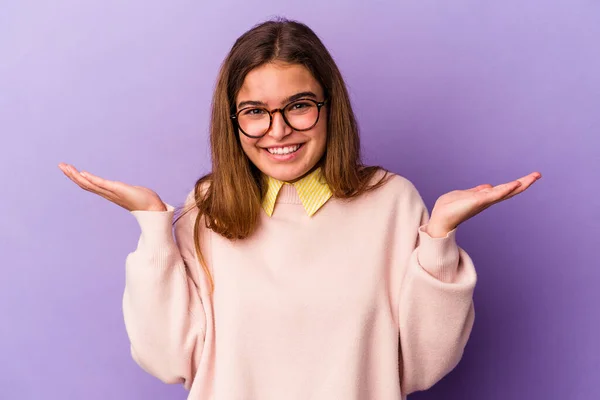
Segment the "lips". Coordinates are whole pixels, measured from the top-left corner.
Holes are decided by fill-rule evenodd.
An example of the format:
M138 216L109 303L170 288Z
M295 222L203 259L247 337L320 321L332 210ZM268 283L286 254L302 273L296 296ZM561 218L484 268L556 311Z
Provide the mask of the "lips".
M305 143L301 143L290 147L288 146L279 146L273 147L261 148L265 153L270 160L276 162L289 162L301 156Z

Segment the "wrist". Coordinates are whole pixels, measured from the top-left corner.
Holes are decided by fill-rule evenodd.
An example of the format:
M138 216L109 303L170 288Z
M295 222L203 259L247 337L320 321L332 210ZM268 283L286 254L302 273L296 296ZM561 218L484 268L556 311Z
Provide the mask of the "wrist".
M436 238L442 238L447 236L449 232L453 230L455 228L447 227L435 221L429 221L429 222L426 227L426 231L431 237Z
M169 211L164 203L160 205L151 206L145 211L156 211L160 212Z

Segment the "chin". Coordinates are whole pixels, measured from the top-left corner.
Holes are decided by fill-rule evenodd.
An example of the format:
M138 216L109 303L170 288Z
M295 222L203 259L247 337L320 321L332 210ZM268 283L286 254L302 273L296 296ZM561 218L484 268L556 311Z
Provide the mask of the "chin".
M292 165L284 166L285 165L278 166L274 166L268 165L260 170L267 175L279 180L284 181L292 181L302 176L308 172L312 168L310 167L301 168L298 166L290 166Z

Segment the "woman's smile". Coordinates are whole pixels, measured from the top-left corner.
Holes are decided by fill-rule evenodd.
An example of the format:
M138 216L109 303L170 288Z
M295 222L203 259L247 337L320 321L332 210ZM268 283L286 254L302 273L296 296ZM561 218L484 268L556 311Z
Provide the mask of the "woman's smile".
M274 161L280 162L283 161L289 161L295 159L301 155L301 149L304 148L304 143L301 144L263 148L265 151L268 157Z

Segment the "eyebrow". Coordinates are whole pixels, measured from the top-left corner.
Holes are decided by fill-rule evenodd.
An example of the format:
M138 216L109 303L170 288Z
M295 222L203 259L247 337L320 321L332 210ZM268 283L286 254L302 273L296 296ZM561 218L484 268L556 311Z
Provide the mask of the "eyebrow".
M305 92L300 92L286 98L280 104L286 104L294 101L299 99L308 97L316 99L317 97L314 92L308 91L303 91ZM243 101L238 104L237 107L238 110L248 106L258 106L267 107L267 104L261 101L251 100Z

